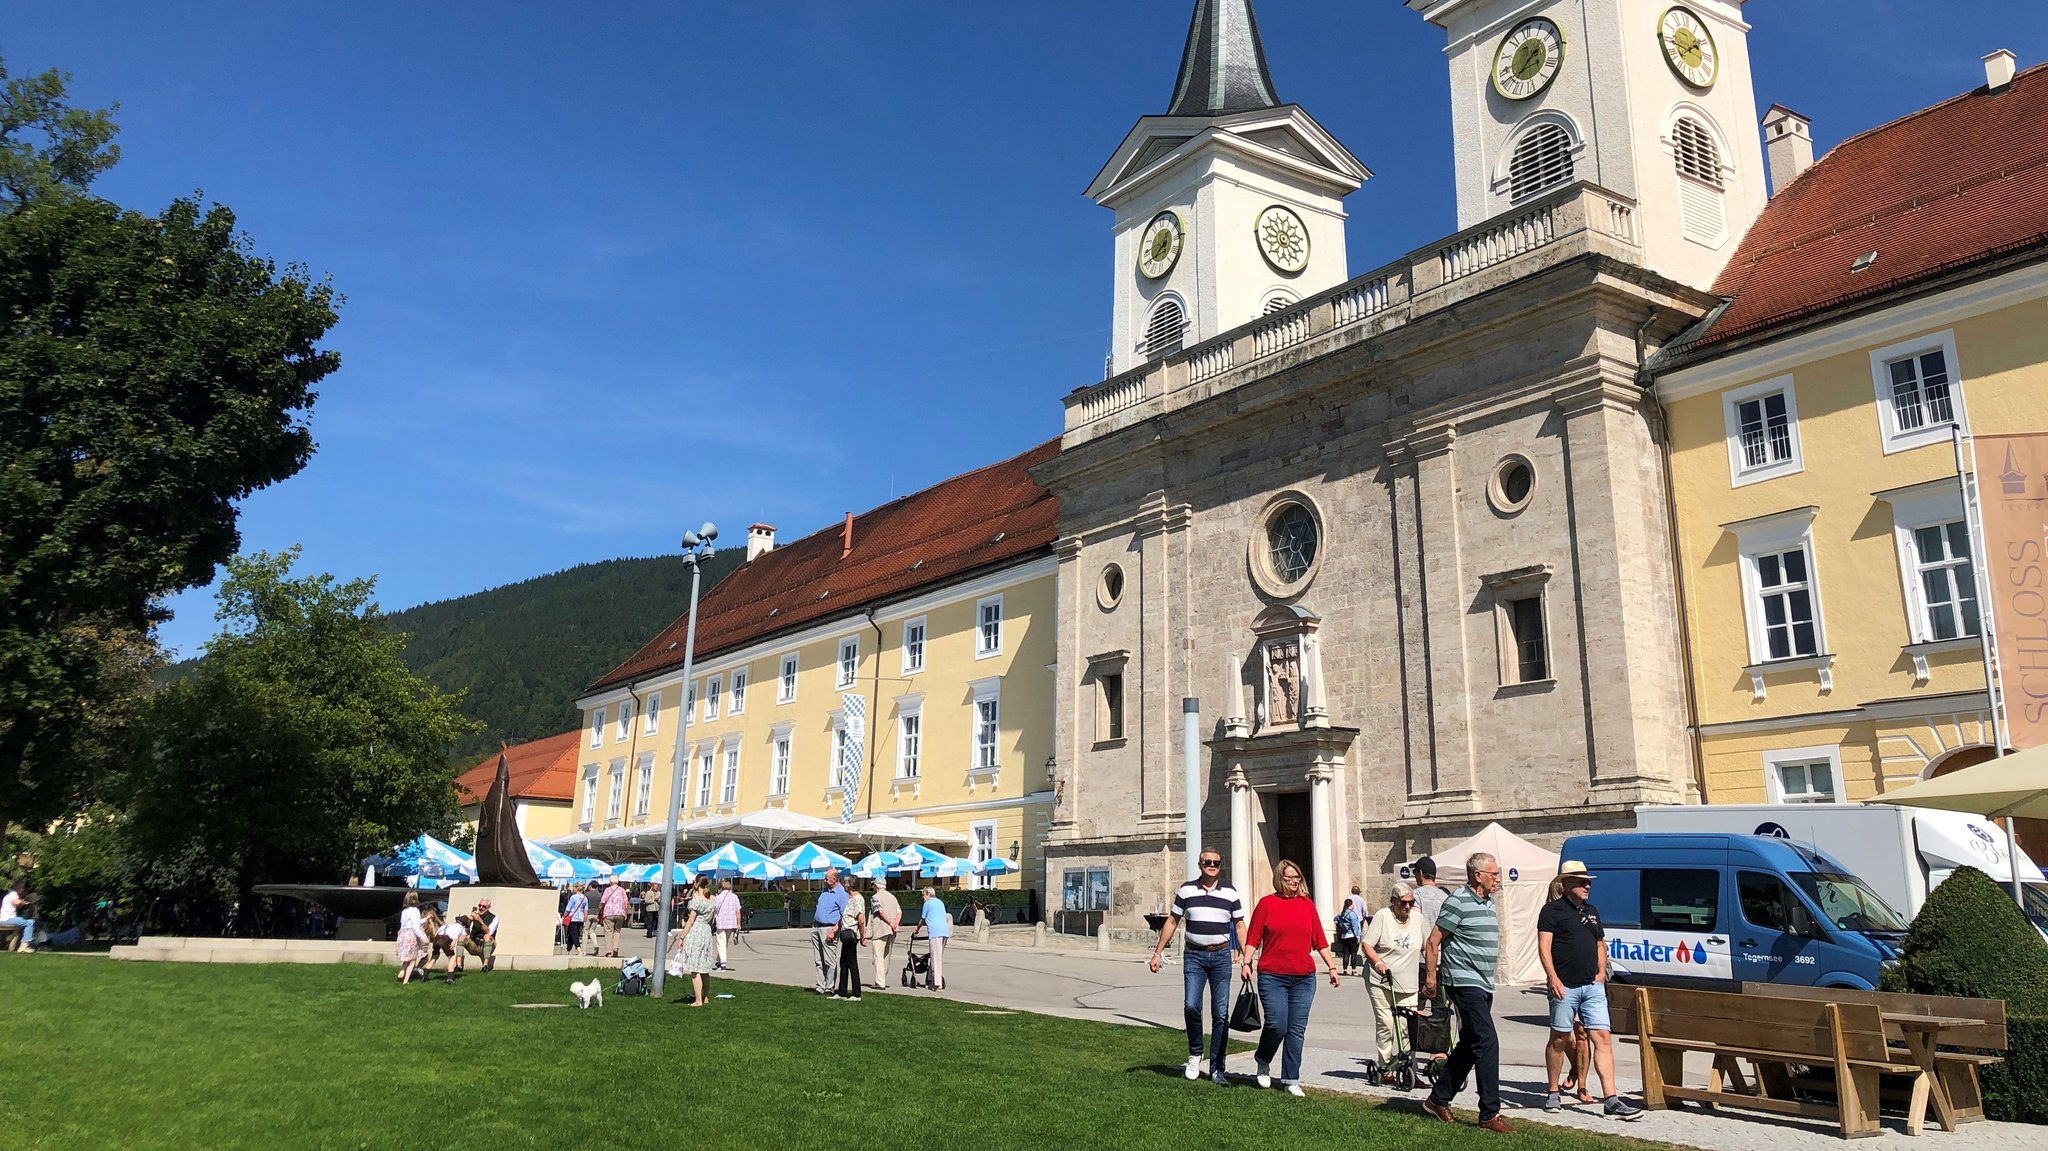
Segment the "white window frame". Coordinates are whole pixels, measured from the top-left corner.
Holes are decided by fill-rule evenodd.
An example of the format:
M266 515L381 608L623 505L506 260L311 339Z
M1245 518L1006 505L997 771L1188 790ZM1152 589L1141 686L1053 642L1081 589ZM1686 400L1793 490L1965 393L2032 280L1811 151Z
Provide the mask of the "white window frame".
M798 654L790 653L782 656L779 662L777 703L790 703L796 699L798 674L800 663Z
M718 719L721 700L721 676L708 676L705 680L703 722L707 723Z
M686 717L694 714L700 694L697 681L693 680L686 685L686 698L683 705L683 712Z
M737 803L741 765L740 761L741 745L738 736L727 739L724 748L724 764L720 790L720 806L732 806Z
M641 753L636 766L636 778L633 810L635 819L645 819L650 813L652 802L652 790L654 759L654 752Z
M1897 343L1872 351L1869 356L1883 451L1887 455L1935 444L1950 444L1956 428L1967 437L1969 431L1964 394L1964 377L1952 331L1944 330ZM1937 350L1942 352L1949 377L1949 396L1954 418L1952 422L1931 423L1919 428L1902 430L1897 426L1889 364L1910 356L1916 357Z
M656 692L648 696L646 707L643 714L643 735L656 735L658 728L658 720L662 699L662 693Z
M597 765L593 763L585 766L583 770L581 810L579 824L587 830L594 821L596 809Z
M745 698L749 677L747 667L735 668L731 673L731 688L729 693L726 714L730 716L743 714L745 709Z
M631 723L633 711L633 703L630 699L621 702L618 706L615 724L614 742L625 742L631 737Z
M843 744L848 738L848 730L843 707L832 711L829 717L829 737L827 741L828 762L826 772L826 796L837 797L843 792L842 777Z
M1750 666L1786 665L1829 657L1824 608L1812 536L1816 507L1804 507L1729 526L1738 538L1743 609L1749 646ZM1757 560L1761 556L1796 550L1804 551L1807 577L1806 584L1812 607L1816 651L1773 659L1769 653Z
M768 799L785 799L789 793L789 780L793 758L793 723L776 724L771 730L771 775Z
M1788 375L1729 391L1723 394L1731 486L1737 488L1787 475L1800 474L1804 469L1794 379ZM1778 391L1784 395L1790 452L1788 459L1755 466L1747 465L1741 437L1740 405L1752 401L1759 401Z
M924 671L929 633L927 616L919 616L904 621L902 635L902 674L907 677Z
M606 822L609 827L620 822L625 809L624 796L626 781L626 760L616 759L609 764L610 789L606 805Z
M857 680L859 657L859 636L839 639L835 667L835 687L842 688L853 686Z
M979 599L976 604L975 619L975 647L977 660L1001 655L1003 650L1005 618L1003 596L999 594ZM993 639L991 640L991 625L989 613L993 608Z
M608 708L600 707L593 710L592 714L589 746L593 748L602 747L604 740L604 731L607 719Z
M995 776L1001 768L1000 703L1001 677L990 677L970 683L969 776ZM988 742L983 740L985 725L990 734ZM989 707L989 718L984 720L984 704ZM985 748L989 754L984 758Z
M1817 746L1767 751L1762 754L1768 802L1774 804L1791 804L1841 801L1844 785L1841 767L1840 749L1838 745ZM1789 794L1784 789L1783 767L1812 764L1826 762L1830 771L1832 789L1830 793L1810 792Z
M1915 532L1922 528L1967 520L1958 480L1947 477L1878 494L1878 498L1892 505L1894 536L1910 644L1951 643L1975 645L1978 641L1975 632L1941 641L1934 636L1929 610L1919 571L1920 563ZM1980 630L1983 625L1982 555L1976 533L1970 532L1972 592L1978 601Z
M712 792L712 777L716 767L716 744L706 743L698 747L698 772L695 791L695 809L709 809Z
M998 855L996 842L997 820L979 820L969 824L969 845L968 858L978 863L994 859ZM995 876L977 874L971 878L970 886L976 888L994 888ZM982 832L986 832L986 844L982 838Z
M898 698L895 780L905 782L918 780L921 776L921 755L923 743L922 706L924 695L920 693Z

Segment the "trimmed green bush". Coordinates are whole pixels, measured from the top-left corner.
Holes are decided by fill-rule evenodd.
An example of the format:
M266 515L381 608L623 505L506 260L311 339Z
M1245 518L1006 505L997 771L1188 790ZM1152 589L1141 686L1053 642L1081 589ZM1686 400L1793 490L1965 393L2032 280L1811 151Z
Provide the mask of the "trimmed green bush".
M1908 930L1900 962L1883 977L1884 990L2005 1000L2008 1014L2008 1048L2003 1062L1983 1069L1981 1077L1987 1117L2048 1125L2048 945L2023 915L2007 891L1975 868L1958 869L1933 892Z

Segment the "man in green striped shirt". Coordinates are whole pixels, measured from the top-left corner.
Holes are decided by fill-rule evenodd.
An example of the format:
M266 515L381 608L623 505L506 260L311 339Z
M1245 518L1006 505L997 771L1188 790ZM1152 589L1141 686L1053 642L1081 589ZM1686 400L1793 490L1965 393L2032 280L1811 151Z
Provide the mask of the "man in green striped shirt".
M1424 1001L1434 1000L1440 974L1459 1016L1459 1039L1438 1076L1423 1109L1444 1122L1454 1121L1448 1104L1463 1088L1468 1075L1476 1070L1479 1099L1478 1126L1501 1134L1513 1130L1500 1116L1498 1040L1491 1015L1499 940L1499 926L1493 896L1501 883L1499 862L1489 853L1475 853L1466 862L1468 885L1445 898L1426 948L1427 967L1423 990Z

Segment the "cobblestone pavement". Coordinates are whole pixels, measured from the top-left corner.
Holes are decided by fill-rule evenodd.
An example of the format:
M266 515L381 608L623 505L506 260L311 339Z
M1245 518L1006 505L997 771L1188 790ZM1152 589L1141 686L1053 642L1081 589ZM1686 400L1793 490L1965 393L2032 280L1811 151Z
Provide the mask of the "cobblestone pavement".
M1146 968L1146 953L974 944L970 933L948 946L946 997L995 1007L1162 1029L1161 1060L1184 1059L1180 970L1171 964L1155 975ZM1544 1114L1542 1051L1548 1035L1541 993L1509 989L1497 997L1495 1015L1502 1042L1504 1115L1512 1122L1540 1122L1718 1151L1815 1151L1844 1145L1831 1129L1817 1122L1738 1112L1714 1113L1691 1106L1648 1114L1628 1124L1599 1117L1597 1104ZM1399 1092L1367 1083L1363 1061L1374 1049L1370 1008L1359 979L1346 977L1343 987L1318 986L1304 1059L1303 1086L1342 1093L1399 1097ZM816 982L808 932L779 930L747 933L732 952L733 972L715 977L713 991L745 995L730 981L759 981L806 987ZM1979 1122L1948 1134L1929 1125L1917 1141L1905 1135L1902 1121L1888 1120L1880 1141L1935 1151L2048 1151L2048 1129L2017 1124ZM1640 1067L1633 1044L1616 1044L1617 1074L1630 1098L1639 1101ZM1227 1066L1244 1089L1251 1089L1252 1060L1248 1052L1232 1056ZM901 946L886 974L886 994L930 995L900 987ZM624 953L651 957L653 941L635 930L625 939ZM1469 1111L1476 1101L1470 1085L1454 1104ZM1705 1060L1694 1059L1688 1071L1703 1084ZM873 983L872 956L863 956L864 978ZM1188 1090L1217 1090L1204 1080Z

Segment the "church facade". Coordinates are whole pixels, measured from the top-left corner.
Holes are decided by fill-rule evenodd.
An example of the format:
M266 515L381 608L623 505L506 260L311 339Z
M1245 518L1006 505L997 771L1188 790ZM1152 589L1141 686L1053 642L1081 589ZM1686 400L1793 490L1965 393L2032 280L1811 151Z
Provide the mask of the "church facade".
M1082 892L1119 923L1163 904L1186 871L1181 839L1190 805L1241 887L1262 894L1277 859L1301 864L1325 918L1354 882L1381 891L1403 862L1496 821L1543 844L1578 830L1631 825L1636 803L1696 801L1658 406L1640 382L1646 358L1715 308L1707 289L1766 198L1739 3L1709 0L1669 8L1602 0L1410 0L1409 7L1447 31L1461 231L1359 276L1345 262L1342 199L1371 173L1303 109L1278 101L1249 0L1200 0L1168 113L1142 119L1089 189L1115 216L1112 375L1067 397L1061 451L1032 472L1059 499L1054 796L1046 848L1048 888ZM1183 784L1185 708L1198 717L1197 791Z

